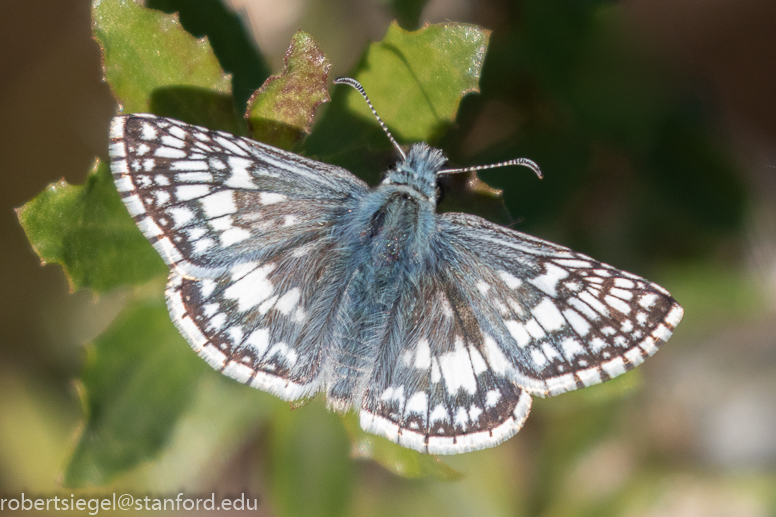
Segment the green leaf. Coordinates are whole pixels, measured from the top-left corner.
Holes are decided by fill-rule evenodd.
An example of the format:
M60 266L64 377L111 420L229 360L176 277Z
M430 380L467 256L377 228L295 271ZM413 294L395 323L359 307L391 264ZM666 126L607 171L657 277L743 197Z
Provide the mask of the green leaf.
M234 108L229 77L222 70L206 39L197 40L182 28L176 15L169 15L142 7L133 0L93 0L93 31L102 51L104 76L124 113L148 112L239 134L244 133L244 127Z
M461 98L467 93L478 90L478 80L489 38L489 31L472 25L458 24L441 24L427 26L417 32L406 32L393 22L382 41L370 44L351 75L363 85L378 112L398 140L410 142L424 141L433 142L453 124ZM390 149L390 144L361 96L351 88L343 85L336 88L331 105L304 147L308 153L338 159L346 151L361 149L371 145L379 149Z
M86 411L86 423L74 452L66 468L64 482L66 486L102 485L117 475L157 455L167 442L179 417L187 407L196 389L195 382L205 370L205 365L190 349L171 322L163 301L135 302L126 308L120 317L89 347L86 365L81 377L83 405Z
M357 418L353 412L343 417L343 421L353 445L353 457L358 458L371 459L393 473L406 478L422 478L431 477L449 481L461 479L462 474L448 465L436 455L422 454L416 451L408 449L386 439L363 431L359 426Z
M291 409L287 406L277 409L271 421L268 449L267 465L269 469L267 479L270 485L274 513L287 517L296 516L313 517L336 516L344 515L351 496L355 474L354 462L349 458L350 443L338 416L326 410L319 399L298 409Z
M309 34L299 31L293 37L285 56L283 72L270 77L253 95L249 101L246 115L253 138L283 149L291 149L295 143L310 131L316 110L319 105L330 100L328 92L328 74L331 64Z
M137 229L114 187L111 174L106 164L97 161L83 186L71 186L63 180L50 186L35 198L17 210L17 215L31 245L44 263L57 263L63 266L72 291L87 287L99 293L127 284L138 284L165 273L167 269L159 255Z
M469 92L478 91L478 81L489 39L489 31L472 25L450 24L429 25L416 32L406 32L394 22L382 41L369 46L351 75L363 85L377 111L397 139L406 142L435 142L453 125L462 98ZM332 102L311 135L304 143L305 152L346 168L372 184L376 183L387 166L396 159L396 153L361 96L349 86L337 86ZM462 211L477 214L497 222L509 222L509 217L499 191L492 189L478 179L476 173L451 175L442 182L443 202L439 211Z
M247 101L253 91L260 87L270 73L267 63L261 55L252 38L250 30L239 15L234 12L220 0L199 0L195 3L188 0L148 0L145 5L149 8L171 13L178 12L181 24L190 33L196 37L206 36L214 52L225 72L233 74L231 79L235 105L238 113L244 113Z

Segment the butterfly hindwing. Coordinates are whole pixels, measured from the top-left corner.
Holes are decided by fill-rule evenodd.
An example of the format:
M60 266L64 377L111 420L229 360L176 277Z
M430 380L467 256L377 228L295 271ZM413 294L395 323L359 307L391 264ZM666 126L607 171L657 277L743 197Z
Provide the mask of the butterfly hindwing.
M448 264L442 264L438 275L427 275L407 280L396 311L397 317L380 349L396 351L393 361L381 370L375 372L363 401L360 415L361 425L367 431L382 435L404 446L424 452L439 454L460 453L495 445L509 438L519 430L530 410L531 400L527 393L491 366L482 355L483 336L469 307L461 302L460 288L449 274Z
M344 273L335 243L323 234L318 239L298 248L278 253L265 260L237 264L215 279L189 279L173 271L170 277L166 294L169 309L173 320L192 346L212 367L241 382L269 392L289 401L313 395L320 389L320 377L327 340L331 301L342 288ZM318 287L321 277L326 277L326 285Z

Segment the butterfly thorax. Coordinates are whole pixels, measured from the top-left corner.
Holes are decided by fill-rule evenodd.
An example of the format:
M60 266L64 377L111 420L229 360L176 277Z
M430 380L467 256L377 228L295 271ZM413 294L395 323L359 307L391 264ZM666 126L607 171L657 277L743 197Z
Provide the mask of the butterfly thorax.
M394 168L388 171L382 185L402 186L414 191L422 197L435 205L436 201L436 175L446 161L441 151L430 147L424 143L418 143L411 147L405 159L401 160Z

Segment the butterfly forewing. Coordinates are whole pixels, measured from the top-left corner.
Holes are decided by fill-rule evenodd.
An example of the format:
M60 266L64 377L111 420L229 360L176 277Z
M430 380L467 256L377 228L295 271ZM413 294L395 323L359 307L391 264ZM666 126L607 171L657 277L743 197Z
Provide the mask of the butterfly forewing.
M493 355L491 362L506 361L509 376L534 395L552 395L601 382L619 375L639 364L669 338L682 317L684 311L662 287L560 246L495 225L475 216L460 214L445 214L440 217L447 224L443 233L461 254L461 262L467 264L470 296L467 301L473 307L482 330L499 344L485 355Z
M159 117L147 115L129 115L114 118L111 131L111 156L115 182L128 209L140 228L170 266L185 275L212 277L224 272L234 263L265 259L280 250L298 246L310 241L323 227L331 225L338 213L348 209L347 203L367 191L366 185L344 169L320 163L249 140Z

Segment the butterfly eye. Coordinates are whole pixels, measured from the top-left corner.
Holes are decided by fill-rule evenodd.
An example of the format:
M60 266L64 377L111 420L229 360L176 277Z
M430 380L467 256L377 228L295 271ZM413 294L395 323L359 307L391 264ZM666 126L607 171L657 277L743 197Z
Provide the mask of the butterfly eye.
M446 188L442 181L438 179L436 183L436 204L439 205L443 200L445 196Z

